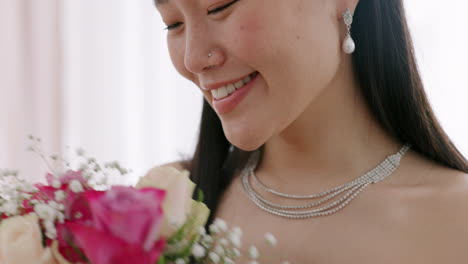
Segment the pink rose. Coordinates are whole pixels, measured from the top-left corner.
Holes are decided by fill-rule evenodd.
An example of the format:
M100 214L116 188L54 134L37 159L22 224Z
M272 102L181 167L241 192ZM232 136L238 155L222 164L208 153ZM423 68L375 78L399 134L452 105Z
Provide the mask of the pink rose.
M106 192L100 191L86 191L85 196L88 201L92 216L91 224L81 223L66 223L78 245L93 264L132 264L136 263L153 264L158 260L165 245L165 241L159 238L160 225L163 219L162 205L165 195L165 191L154 188L146 188L139 190L129 187L117 186Z

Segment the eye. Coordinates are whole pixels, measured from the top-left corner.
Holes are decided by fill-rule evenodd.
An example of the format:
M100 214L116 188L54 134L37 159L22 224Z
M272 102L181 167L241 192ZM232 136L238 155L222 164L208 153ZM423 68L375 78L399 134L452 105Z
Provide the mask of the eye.
M210 15L216 14L228 8L232 5L239 1L240 0L233 0L227 4L216 8L208 11L207 14ZM168 31L173 30L179 27L183 24L182 22L178 22L170 25L167 25L166 28L163 29Z
M182 25L182 22L178 22L170 25L167 25L167 27L163 29L166 30L172 30L177 28Z
M235 0L231 2L230 2L227 4L220 7L218 7L212 10L210 10L206 13L209 15L215 14L220 12L226 9L232 5L239 1L240 0Z

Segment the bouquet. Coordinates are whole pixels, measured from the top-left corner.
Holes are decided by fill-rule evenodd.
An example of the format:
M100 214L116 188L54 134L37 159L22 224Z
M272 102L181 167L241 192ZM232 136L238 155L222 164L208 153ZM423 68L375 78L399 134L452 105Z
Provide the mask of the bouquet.
M207 231L205 227L210 211L203 202L203 194L199 191L197 200L191 199L196 185L189 180L189 172L167 166L154 168L145 177L141 178L136 186L109 185L108 180L113 175L126 175L130 172L115 162L100 164L95 159L87 157L82 150L76 151L79 161L78 168L73 169L69 162L57 156L45 156L39 146L40 140L31 136L32 143L30 150L40 155L48 165L50 172L46 174L46 184L32 184L20 178L16 171L8 170L0 171L0 264L82 264L86 263L99 264L109 264L220 263L224 264L235 263L240 253L242 231L236 227L230 229L225 221L217 218ZM257 262L259 255L256 247L251 247L248 254L252 264ZM266 234L267 242L273 246L277 243L272 234ZM58 169L51 166L50 161L60 165Z

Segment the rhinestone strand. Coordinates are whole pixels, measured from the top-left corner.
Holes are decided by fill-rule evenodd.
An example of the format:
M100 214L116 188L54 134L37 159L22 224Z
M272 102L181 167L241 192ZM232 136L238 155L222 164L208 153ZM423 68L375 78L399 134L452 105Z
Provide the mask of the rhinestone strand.
M347 206L352 200L371 184L374 184L383 180L395 171L399 167L401 159L410 148L410 144L405 144L398 153L389 156L379 165L365 174L349 182L317 194L305 195L300 195L288 194L280 192L268 187L259 180L254 173L259 159L259 152L253 153L246 166L241 173L241 180L243 188L250 199L261 209L274 215L292 219L302 219L323 216L333 214ZM262 190L283 198L299 200L321 198L320 200L300 205L283 205L274 203L268 200L263 197L253 189L250 183L250 177L254 180ZM338 198L329 204L319 208L311 209L331 200L336 197Z

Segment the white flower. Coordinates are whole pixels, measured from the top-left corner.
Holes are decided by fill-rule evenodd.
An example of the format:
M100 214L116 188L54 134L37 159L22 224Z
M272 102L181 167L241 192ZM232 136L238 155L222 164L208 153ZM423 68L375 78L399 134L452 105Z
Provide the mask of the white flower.
M240 227L237 226L233 228L232 231L232 232L237 234L241 236L242 235L242 231Z
M223 246L227 246L229 243L229 242L226 238L222 238L219 240L219 244Z
M55 227L53 222L51 221L44 221L43 223L44 227L48 230L51 230L55 228L53 227Z
M235 247L232 251L233 255L237 258L241 256L241 255L240 251L236 248Z
M202 225L200 228L199 226L198 233L203 236L204 235L206 235L206 230Z
M214 250L215 253L220 256L224 255L225 251L224 253L224 249L221 245L217 245Z
M0 212L3 212L7 214L8 215L14 215L18 214L18 205L14 200L10 200L3 204L0 209Z
M61 186L61 182L58 180L56 179L52 181L52 187L53 187L57 189L59 189Z
M209 227L210 232L214 234L218 234L220 231L219 227L213 223L213 225L212 223Z
M57 202L53 201L49 201L48 203L48 207L49 206L55 209L59 209L59 204Z
M266 233L265 235L265 239L270 246L275 247L277 244L277 240L273 234L271 233Z
M205 248L200 245L201 244L196 243L192 248L192 254L193 254L195 258L200 258L204 257L206 253Z
M54 194L55 196L55 200L58 202L60 202L64 200L66 196L64 191L62 190L58 190L60 191L56 191Z
M242 243L241 242L241 235L239 233L235 232L231 232L228 236L229 240L235 247L240 248Z
M224 257L223 260L224 264L235 264L233 260L227 257Z
M32 185L31 183L27 182L23 184L22 189L24 191L28 193L31 193L37 191L37 188Z
M251 259L257 259L259 258L259 254L258 250L255 246L251 246L248 251L248 254Z
M34 210L38 217L43 220L46 221L50 220L50 221L54 220L56 215L56 211L51 207L45 204L43 204L39 203L34 206Z
M218 218L214 221L214 225L216 225L221 232L226 232L228 228L227 223L223 220Z
M213 239L210 235L206 235L204 236L203 237L203 242L208 243L213 243Z
M212 262L216 264L217 263L220 261L220 257L214 252L210 252L209 254L209 258Z
M33 197L32 196L32 195L27 193L21 193L21 199L28 200Z
M69 185L69 188L75 193L79 193L84 191L83 187L79 181L77 180L72 180Z
M185 260L183 259L177 259L175 262L175 264L186 264Z
M247 263L249 264L260 264L256 261L251 261L249 262Z

